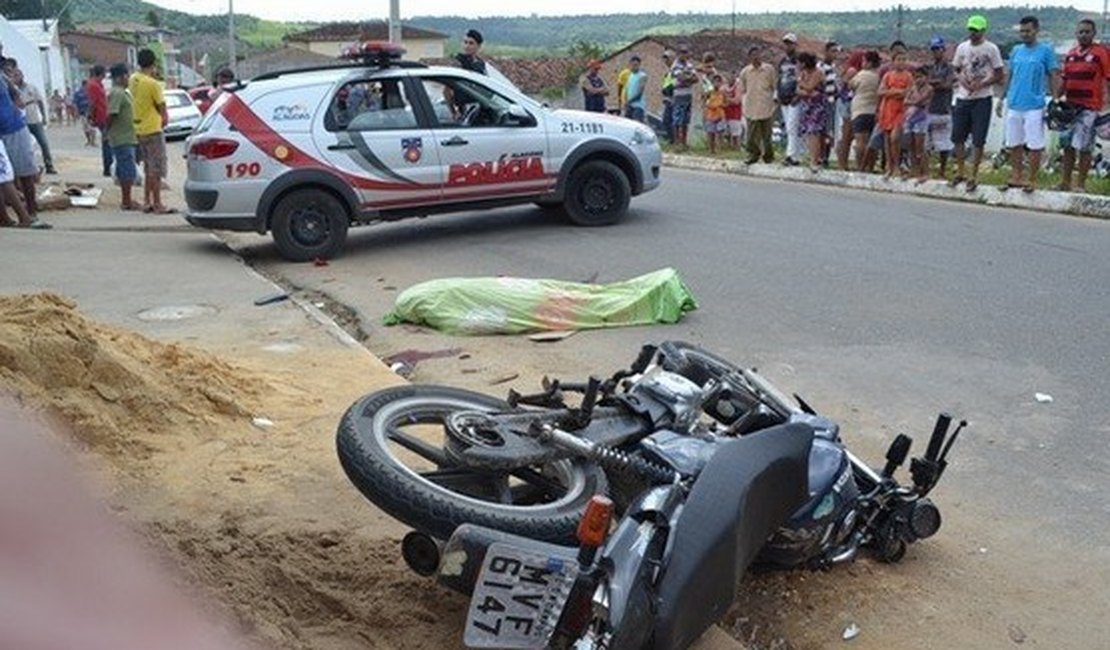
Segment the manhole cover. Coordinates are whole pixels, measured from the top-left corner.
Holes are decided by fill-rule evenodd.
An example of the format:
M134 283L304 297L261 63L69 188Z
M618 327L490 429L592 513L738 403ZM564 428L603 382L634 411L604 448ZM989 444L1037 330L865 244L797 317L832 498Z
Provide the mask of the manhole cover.
M216 314L218 309L205 305L171 305L152 308L142 311L137 314L137 318L144 321L172 321L181 320Z

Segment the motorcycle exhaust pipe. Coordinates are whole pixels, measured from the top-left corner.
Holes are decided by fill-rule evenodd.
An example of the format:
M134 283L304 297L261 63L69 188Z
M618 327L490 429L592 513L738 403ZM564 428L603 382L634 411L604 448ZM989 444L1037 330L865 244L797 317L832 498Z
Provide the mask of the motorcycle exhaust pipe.
M439 566L441 557L441 551L439 543L430 536L425 533L417 531L411 531L403 538L401 547L403 559L411 570L423 577L429 577L435 574Z

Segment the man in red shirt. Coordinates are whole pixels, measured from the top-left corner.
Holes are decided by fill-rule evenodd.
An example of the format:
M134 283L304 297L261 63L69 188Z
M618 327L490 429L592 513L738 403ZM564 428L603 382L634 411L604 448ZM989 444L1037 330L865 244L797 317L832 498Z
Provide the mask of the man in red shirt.
M1063 149L1062 180L1056 189L1066 191L1072 190L1071 179L1078 151L1078 174L1076 188L1081 192L1085 191L1086 178L1091 165L1095 136L1094 122L1103 108L1107 81L1110 76L1110 56L1104 46L1094 42L1096 27L1093 20L1085 19L1079 21L1076 31L1077 45L1066 54L1063 67L1063 79L1060 92L1068 103L1078 106L1080 110L1072 126L1060 135L1060 144Z
M110 177L113 160L111 147L105 134L108 114L107 95L103 85L103 78L105 74L104 66L97 64L92 67L85 85L86 93L90 101L89 116L90 123L100 131L102 154L102 170L104 176Z

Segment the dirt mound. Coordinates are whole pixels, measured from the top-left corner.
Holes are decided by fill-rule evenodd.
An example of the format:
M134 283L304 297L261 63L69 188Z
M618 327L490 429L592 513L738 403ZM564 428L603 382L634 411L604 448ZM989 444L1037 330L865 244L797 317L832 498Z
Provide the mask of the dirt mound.
M269 387L267 380L210 355L175 344L161 343L127 331L92 322L79 313L74 302L52 293L0 298L0 387L8 387L27 401L53 409L67 421L83 442L101 452L146 455L159 443L158 436L187 429L198 433L223 418L248 418L259 410L260 397Z
M299 352L267 352L264 346L238 348L233 363L186 345L162 342L87 319L70 299L47 293L0 298L0 392L13 391L28 406L60 416L106 489L112 510L189 578L210 611L233 618L246 635L271 648L326 650L458 647L465 601L412 574L400 561L399 540L406 530L368 504L344 478L335 453L334 429L344 410L362 393L400 381L370 355L342 346L309 325L274 331L276 336L304 342Z
M180 519L157 524L157 532L173 543L187 560L186 567L201 583L213 585L220 601L231 607L243 628L287 648L457 648L467 600L421 579L399 563L400 545L398 539L368 539L343 530L256 530L253 524L225 516L215 529L199 528L194 522Z

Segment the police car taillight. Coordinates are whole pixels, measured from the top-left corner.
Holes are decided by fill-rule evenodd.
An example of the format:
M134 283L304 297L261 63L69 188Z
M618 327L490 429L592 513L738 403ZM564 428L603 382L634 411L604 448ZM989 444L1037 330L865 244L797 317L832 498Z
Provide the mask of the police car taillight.
M368 41L347 46L341 53L339 59L361 61L369 65L375 65L386 68L391 62L400 60L405 52L404 48L397 44L383 41Z
M205 139L193 142L190 147L189 155L196 158L207 159L211 160L223 158L233 155L238 148L239 144L236 140L216 138L214 139Z

